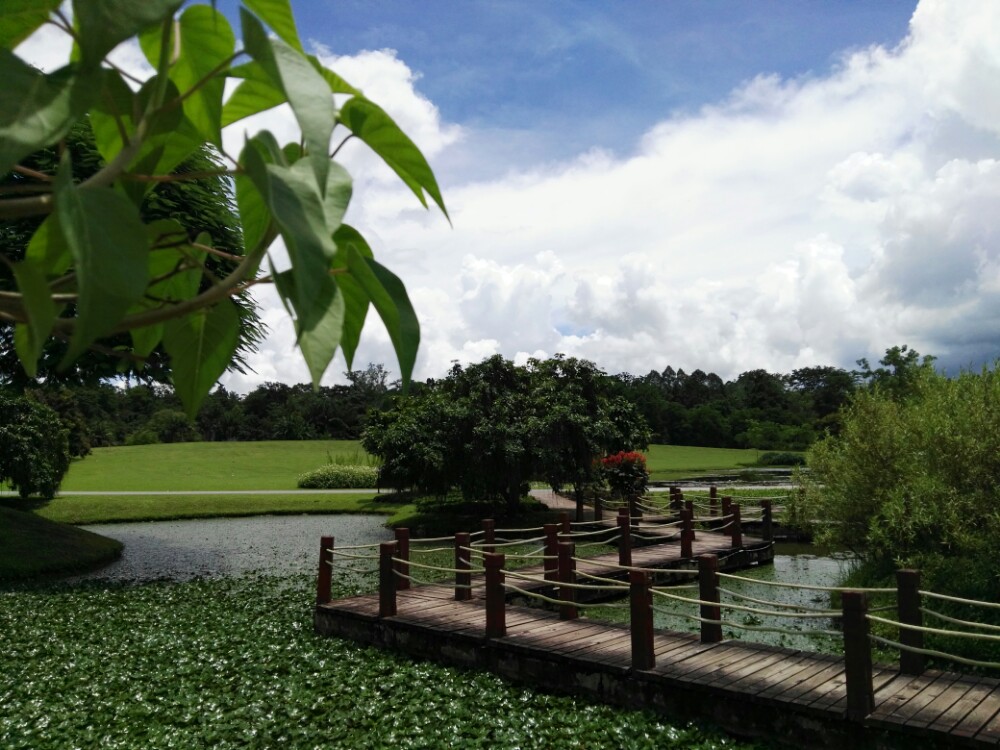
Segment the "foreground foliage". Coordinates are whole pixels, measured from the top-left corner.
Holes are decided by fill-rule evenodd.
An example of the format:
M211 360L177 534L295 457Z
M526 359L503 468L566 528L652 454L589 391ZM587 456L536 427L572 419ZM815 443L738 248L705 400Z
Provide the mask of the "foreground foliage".
M624 711L514 686L490 674L446 668L338 640L317 638L311 631L312 577L301 576L283 579L259 577L118 588L27 588L0 593L0 632L6 634L0 660L0 746L14 750L99 746L106 749L201 747L225 748L322 747L393 748L499 747L544 748L754 748L693 724L671 723L650 713Z
M401 280L377 262L362 235L342 222L352 196L352 177L333 158L347 139L366 144L423 203L445 207L432 171L418 149L381 108L303 49L288 1L242 0L238 34L213 3L182 7L182 0L73 0L71 22L57 0L13 1L0 6L0 174L14 173L17 183L0 195L0 223L42 218L21 256L1 258L11 268L13 285L0 300L0 319L14 327L13 344L28 377L34 377L49 338L69 340L59 367L68 367L91 347L110 348L116 335L129 334L132 358L143 360L161 345L169 356L174 388L190 416L237 353L241 316L233 300L255 283L272 282L295 324L298 344L316 386L339 347L350 365L370 306L381 316L396 351L404 381L413 371L420 329ZM155 220L140 208L156 183L194 181L207 176L232 180L245 251L235 255L220 247L219 238L175 215ZM302 137L283 144L267 130L245 135L239 153L228 153L222 129L280 105L289 106ZM52 72L39 71L13 50L46 23L64 32L74 43L64 66ZM74 172L74 155L63 146L71 130L87 120L102 162L88 178ZM155 73L141 81L106 60L113 49L126 42L135 43ZM224 159L200 174L178 170L185 160L209 147L218 151ZM27 166L36 152L56 148L59 161L40 170ZM278 271L268 251L280 235L291 266ZM230 268L212 270L209 258L231 261Z

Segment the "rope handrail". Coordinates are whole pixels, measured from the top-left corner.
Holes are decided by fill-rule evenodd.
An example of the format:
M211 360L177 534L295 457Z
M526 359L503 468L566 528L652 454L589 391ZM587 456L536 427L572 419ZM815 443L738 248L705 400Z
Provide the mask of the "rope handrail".
M575 546L578 549L583 549L592 547L603 546L608 546L608 543L604 541L596 541L598 542L583 543Z
M645 524L639 523L629 524L633 528L659 528L672 527L683 524L683 520L677 520L679 521L674 521L656 524Z
M569 605L579 608L619 608L623 609L631 606L627 604L589 603L590 604L563 601L546 596L537 592L528 591L514 585L505 582L501 585L506 589L510 589L525 596L541 600L554 605L563 606Z
M452 547L440 547L424 549L416 548L415 550L412 546L409 551L411 555L415 553L424 554L428 554L444 552L452 552L454 548Z
M521 540L498 542L489 543L485 541L474 542L472 546L480 546L503 547L514 546L533 543L534 542L542 541L546 538L542 536Z
M833 616L837 616L842 613L837 610L826 610L808 606L790 603L785 603L751 597L719 586L717 591L740 599L760 604L789 609L799 609L810 612L824 613Z
M900 650L949 660L970 666L994 669L1000 669L1000 662L993 662L976 660L940 651L915 647L903 644L893 640L870 634L869 638L874 641Z
M843 638L843 633L835 630L821 629L803 629L799 630L774 626L763 626L733 622L721 622L727 627L735 627L739 629L761 632L772 632L790 635L819 635ZM705 620L715 625L713 621Z
M495 533L508 533L531 532L537 532L544 531L544 525L539 527L522 528L508 529L495 529Z
M631 534L632 538L647 541L652 541L667 542L677 540L681 538L679 534L675 534L670 536L657 536L634 533Z
M567 536L572 538L595 536L601 534L613 533L615 531L615 527L609 527L587 532L573 532ZM564 537L568 535L561 534Z
M866 618L871 621L877 622L916 632L928 633L951 637L970 638L975 640L992 641L996 642L1000 640L1000 635L993 635L941 629L900 622L868 614Z
M550 581L543 578L539 578L517 573L516 571L505 571L505 575L516 579L534 583L540 583L553 586L566 587L574 589L590 590L595 591L628 591L630 586L615 582L618 585L610 586L595 586L587 584L573 583L554 581Z
M375 549L379 548L381 543L375 543L371 544L360 545L344 546L336 546L330 549L332 550L344 550L371 549Z
M672 573L698 575L699 571L696 569L672 568L648 568L637 566L632 566L603 562L598 562L585 558L574 558L579 562L599 565L605 568L610 568L616 570L623 570L650 573Z
M964 626L996 631L1000 631L1000 626L986 623L979 623L972 621L968 621L954 618L924 607L920 607L921 612L951 623Z
M558 555L547 555L535 553L521 554L508 553L505 555L506 559L525 559L558 560Z
M958 597L936 593L929 591L919 590L918 592L921 596L925 596L951 602L977 606L981 606L987 608L1000 609L1000 603L977 600L966 599Z
M410 538L409 541L411 547L416 544L425 543L435 543L445 541L454 541L454 535L450 536L435 537L423 538L425 537L417 538Z
M403 564L422 569L448 573L452 574L469 573L485 573L485 568L470 568L462 570L454 568L450 568L439 566L428 565L407 560L403 560L399 558L393 557L392 561L399 564Z
M379 559L379 554L369 555L361 555L346 553L339 550L331 550L331 554L336 557L341 557L349 559Z
M852 587L833 587L770 581L723 573L720 572L716 574L721 578L725 578L778 587L790 588L821 591L850 592L855 591L869 593L897 593L897 588L874 588Z

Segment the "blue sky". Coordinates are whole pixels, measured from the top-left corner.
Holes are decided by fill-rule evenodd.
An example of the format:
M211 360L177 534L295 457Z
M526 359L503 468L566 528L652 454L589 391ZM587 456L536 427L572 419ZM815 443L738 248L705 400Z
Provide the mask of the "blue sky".
M498 352L517 361L559 353L588 358L610 372L700 368L730 378L756 367L779 373L817 364L851 368L860 356L876 361L889 347L906 343L950 370L992 363L1000 353L1000 2L993 0L772 0L675 0L660 2L294 0L301 33L323 61L384 107L424 151L438 176L451 219L421 208L396 178L355 140L337 155L356 180L348 220L364 232L380 260L402 276L422 325L416 377L440 377L453 361L473 362ZM257 374L226 377L225 386L244 392L265 381L306 382L309 376L295 348L292 327L272 290L260 285L254 289L271 333L251 362ZM291 113L279 108L240 123L224 136L236 152L246 130L269 129L283 142L299 139ZM395 363L391 344L382 326L370 316L355 363ZM52 67L59 52L46 37L18 50L38 65ZM118 64L142 72L142 55L127 45L116 51ZM325 379L339 381L347 364L337 358ZM232 18L236 0L218 0Z

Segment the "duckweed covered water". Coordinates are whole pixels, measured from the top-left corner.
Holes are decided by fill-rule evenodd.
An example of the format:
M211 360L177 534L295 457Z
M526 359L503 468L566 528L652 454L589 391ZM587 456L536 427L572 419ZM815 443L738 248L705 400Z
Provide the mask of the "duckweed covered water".
M0 747L11 750L99 747L105 750L144 748L567 748L764 748L734 740L712 729L643 712L631 712L515 686L491 674L449 668L313 634L311 619L314 580L309 574L279 577L258 575L127 586L90 582L74 586L12 587L0 590L0 707Z

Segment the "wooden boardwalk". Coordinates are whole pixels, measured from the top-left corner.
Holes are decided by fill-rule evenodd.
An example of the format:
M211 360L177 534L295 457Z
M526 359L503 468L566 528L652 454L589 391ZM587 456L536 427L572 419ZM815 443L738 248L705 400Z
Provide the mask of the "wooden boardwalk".
M395 617L379 618L378 594L334 601L316 606L316 631L328 635L337 635L445 662L488 669L554 691L586 694L633 708L650 707L689 714L692 710L712 718L740 735L784 736L791 743L808 746L830 746L829 739L851 737L859 725L846 722L845 665L840 657L731 640L704 645L696 635L662 631L654 632L655 667L636 671L631 666L631 639L629 627L584 619L560 620L557 614L534 607L507 606L505 637L487 639L484 601L455 602L451 586L419 586L397 594L398 611ZM902 675L894 666L874 667L875 709L859 726L922 737L943 747L962 746L982 747L1000 745L1000 680L931 671L918 676ZM825 726L826 737L816 736L816 726Z
M490 616L479 588L468 601L458 601L452 585L417 585L394 593L395 615L381 617L379 594L329 601L329 574L315 611L316 631L447 663L483 669L548 690L582 695L631 708L650 708L680 715L708 717L736 734L777 739L801 747L860 747L877 742L882 733L917 738L934 747L991 747L1000 744L1000 680L928 670L919 675L901 674L897 666L875 664L871 671L874 708L863 717L848 708L845 658L734 640L707 643L694 634L663 631L652 632L653 667L635 669L635 632L628 626L585 619L561 619L560 614L536 607L520 606L526 595L496 587ZM719 570L743 568L773 560L773 544L746 536L735 549L728 534L698 530L689 556L681 556L681 541L665 541L631 549L631 566L656 571L650 576L656 583L690 582L694 556L716 554ZM617 552L576 561L578 572L621 580L630 571L621 569ZM507 580L518 588L556 598L558 581L527 582L510 575ZM487 637L488 621L500 609L506 624L502 636ZM542 578L542 566L518 568L516 572ZM397 581L396 573L387 572L387 581Z

